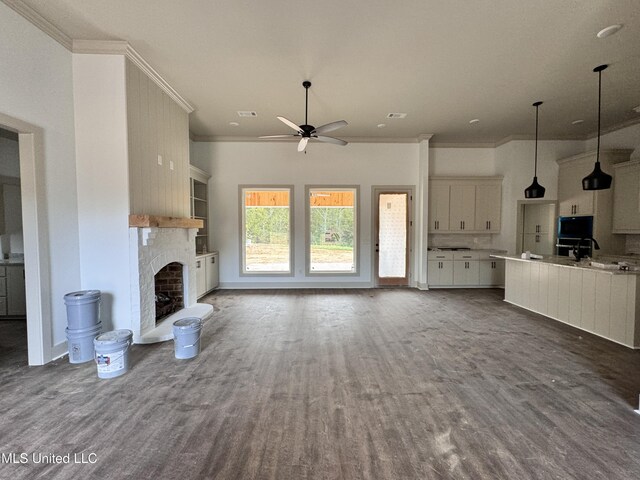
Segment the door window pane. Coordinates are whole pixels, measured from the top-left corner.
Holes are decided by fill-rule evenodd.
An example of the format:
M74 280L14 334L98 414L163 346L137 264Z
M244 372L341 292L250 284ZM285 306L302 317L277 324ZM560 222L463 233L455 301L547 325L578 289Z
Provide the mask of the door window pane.
M309 205L309 242L308 249L310 273L356 273L357 237L357 213L356 209L357 201L357 188L310 188L308 197Z
M248 188L242 188L242 196L243 216L242 220L243 240L243 273L291 273L291 267L291 189L271 188L254 189Z
M379 278L394 277L404 278L406 274L407 223L407 194L380 194L379 199L379 270L378 274Z

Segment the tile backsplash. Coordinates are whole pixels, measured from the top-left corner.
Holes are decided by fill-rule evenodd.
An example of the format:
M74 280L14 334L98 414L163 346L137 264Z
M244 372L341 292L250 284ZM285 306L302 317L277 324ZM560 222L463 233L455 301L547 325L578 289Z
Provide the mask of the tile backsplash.
M430 234L428 237L428 243L429 247L465 247L479 249L488 249L492 248L492 235L484 235L448 234Z
M626 235L626 244L625 253L629 254L633 253L634 254L640 254L640 235Z

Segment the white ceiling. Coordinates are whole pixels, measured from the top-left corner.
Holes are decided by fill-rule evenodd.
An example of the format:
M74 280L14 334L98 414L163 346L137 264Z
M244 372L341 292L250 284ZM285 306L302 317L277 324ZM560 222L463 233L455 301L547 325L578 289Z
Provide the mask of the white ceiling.
M583 138L596 130L597 76L591 69L604 62L611 65L603 74L603 129L640 118L632 109L640 104L640 4L639 0L367 0L266 1L236 0L24 0L30 6L74 39L127 40L195 109L189 124L195 136L229 136L248 137L291 132L274 117L279 114L301 124L304 119L304 79L311 79L309 122L315 126L344 118L350 125L333 133L339 137L414 138L422 134L434 134L434 143L493 143L512 135L530 135L534 132L535 110L530 104L540 99L540 138ZM625 25L619 33L604 39L595 38L598 31L616 22ZM258 118L238 118L237 110L256 110ZM388 112L407 112L406 120L385 119ZM585 119L582 125L571 125L575 119ZM480 123L469 125L472 118L480 118Z

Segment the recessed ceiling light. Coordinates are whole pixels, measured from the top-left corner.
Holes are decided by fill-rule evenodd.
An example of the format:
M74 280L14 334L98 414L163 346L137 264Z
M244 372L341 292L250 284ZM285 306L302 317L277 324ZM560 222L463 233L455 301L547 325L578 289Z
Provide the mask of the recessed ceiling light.
M600 38L605 38L612 35L616 33L622 28L622 24L616 24L607 27L601 30L597 33L597 37Z
M585 121L582 119L577 119L573 121L572 120L572 125L578 125L583 123Z
M240 125L238 122L229 122L229 126L230 125L234 127L236 127Z
M475 119L470 120L469 123L471 124L475 124L480 122L480 119L475 118Z
M405 118L408 115L405 113L388 113L386 117L386 118L401 119Z
M640 113L640 105L637 106L632 109L637 113Z
M377 128L382 128L386 127L386 124L382 123L380 124L379 125L378 123Z

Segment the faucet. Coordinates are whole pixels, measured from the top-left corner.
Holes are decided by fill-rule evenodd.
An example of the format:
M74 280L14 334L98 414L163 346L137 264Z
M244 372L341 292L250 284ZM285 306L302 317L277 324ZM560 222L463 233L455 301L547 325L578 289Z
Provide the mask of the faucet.
M573 249L573 253L576 259L576 261L580 261L581 258L583 258L580 252L580 246L584 240L588 240L593 243L593 247L596 251L600 249L598 242L592 237L583 237L574 245Z

